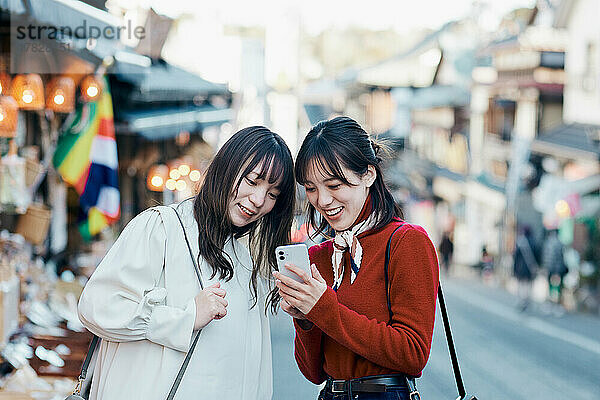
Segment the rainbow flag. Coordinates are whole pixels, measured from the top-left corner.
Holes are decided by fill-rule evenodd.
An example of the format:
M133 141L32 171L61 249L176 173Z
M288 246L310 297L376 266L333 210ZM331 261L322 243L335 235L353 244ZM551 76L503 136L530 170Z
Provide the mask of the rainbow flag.
M53 159L54 166L65 182L73 186L80 196L80 205L79 228L84 240L89 240L107 226L119 219L120 211L120 193L118 187L118 161L113 119L112 101L108 85L108 81L104 78L104 88L98 101L85 103L78 107L71 123L60 135Z

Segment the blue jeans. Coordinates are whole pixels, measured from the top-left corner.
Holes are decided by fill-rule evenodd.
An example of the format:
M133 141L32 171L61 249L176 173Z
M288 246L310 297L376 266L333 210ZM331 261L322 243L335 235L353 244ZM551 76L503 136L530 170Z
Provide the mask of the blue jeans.
M351 400L409 400L409 393L407 387L399 387L396 389L392 389L388 388L386 392L380 393L368 393L362 392L358 393L354 393ZM340 393L332 394L323 389L319 395L318 400L349 400L348 394Z

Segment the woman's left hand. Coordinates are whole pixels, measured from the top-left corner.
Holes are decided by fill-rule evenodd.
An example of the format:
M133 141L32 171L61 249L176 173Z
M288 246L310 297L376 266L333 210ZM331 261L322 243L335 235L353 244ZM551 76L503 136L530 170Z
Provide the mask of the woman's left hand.
M311 265L311 269L312 275L296 266L291 264L286 264L285 267L299 276L303 282L298 282L276 271L273 272L273 276L278 280L276 284L279 289L279 293L286 302L291 306L295 308L305 315L309 313L320 298L327 289L327 285L314 264Z
M283 297L280 302L280 305L281 309L292 317L299 320L306 320L306 316L302 313L296 308L287 303L287 302Z

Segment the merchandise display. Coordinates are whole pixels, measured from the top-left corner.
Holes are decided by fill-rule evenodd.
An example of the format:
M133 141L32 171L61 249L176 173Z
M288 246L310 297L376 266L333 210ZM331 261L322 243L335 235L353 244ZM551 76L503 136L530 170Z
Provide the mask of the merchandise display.
M41 258L34 258L33 245L18 234L13 234L3 231L0 235L0 399L40 399L45 400L64 399L73 389L83 360L92 337L83 327L77 317L77 301L84 285L69 271L59 278Z

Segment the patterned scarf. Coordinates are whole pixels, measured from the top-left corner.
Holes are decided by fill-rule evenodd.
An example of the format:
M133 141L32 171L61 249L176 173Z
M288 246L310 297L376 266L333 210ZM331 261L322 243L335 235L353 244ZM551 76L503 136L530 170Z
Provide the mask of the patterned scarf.
M357 224L350 229L336 233L333 243L332 266L333 267L334 279L332 287L335 291L340 287L344 273L344 253L348 248L351 258L351 284L353 283L360 268L362 260L363 250L357 237L360 234L372 228L375 224L377 219L375 214L371 214L367 219Z

